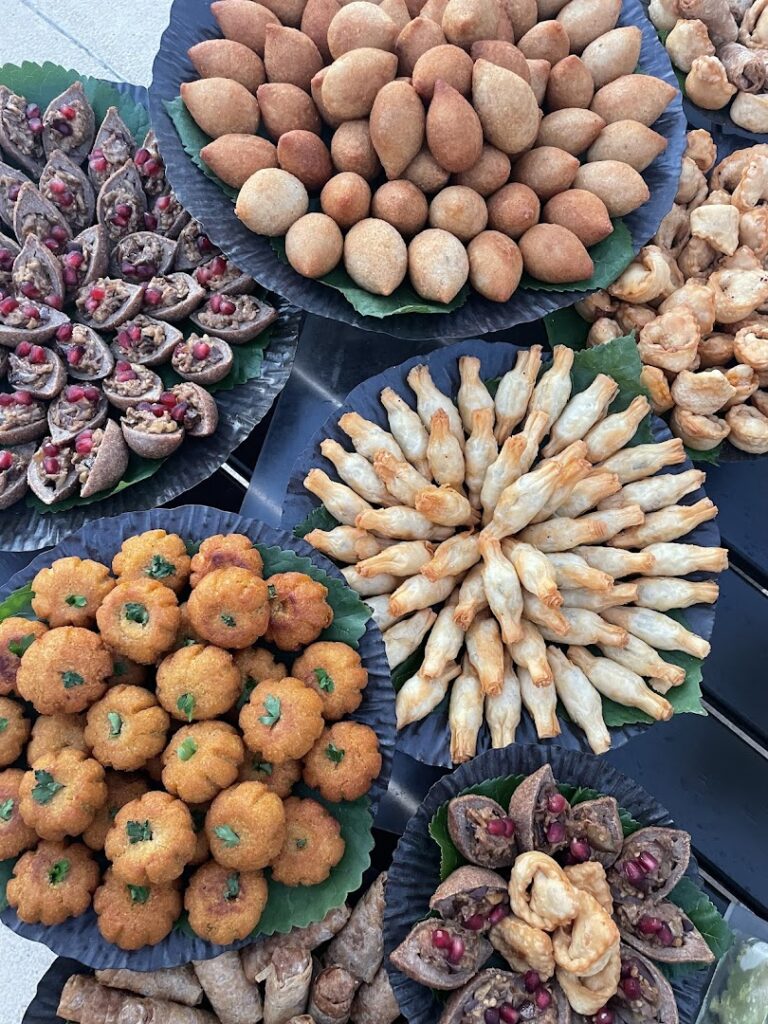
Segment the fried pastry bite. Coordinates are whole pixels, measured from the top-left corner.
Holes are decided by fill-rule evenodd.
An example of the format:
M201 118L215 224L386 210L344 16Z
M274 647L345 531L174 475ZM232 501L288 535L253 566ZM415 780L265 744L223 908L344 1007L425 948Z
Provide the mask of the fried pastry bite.
M688 630L674 619L652 609L634 607L606 609L602 614L606 620L630 632L658 650L679 650L690 654L694 657L705 658L709 655L710 646L708 642L694 633Z
M247 747L252 750L259 750L268 761L278 764L286 760L303 757L319 737L323 729L323 700L315 689L295 678L287 677L279 681L264 680L255 687L248 702L241 711L239 721Z
M99 931L104 939L124 950L134 950L161 942L171 931L182 910L182 901L177 882L164 884L140 885L127 883L118 878L112 868L108 868L101 884L94 894L93 903Z
M215 944L226 945L246 938L257 926L267 901L267 884L262 872L257 870L237 871L223 866L212 860L197 869L191 877L184 893L184 905L189 917L190 927L202 938Z
M733 355L739 364L745 364L760 372L768 371L768 331L765 327L755 324L738 330L733 339Z
M203 803L213 799L220 791L228 787L237 779L240 764L244 758L244 746L235 729L223 722L213 721L183 727L176 732L163 753L163 766L162 779L165 790L190 804Z
M640 376L640 382L648 392L652 410L657 416L672 409L675 403L671 393L669 382L663 370L657 367L643 365Z
M80 627L63 626L47 631L25 651L18 669L16 683L19 694L26 700L30 701L40 714L75 713L83 710L100 697L106 689L106 680L112 670L112 659L98 635Z
M382 634L388 665L393 668L402 663L418 649L426 636L431 636L432 628L438 617L432 609L427 608L419 611L411 616L392 625Z
M104 773L107 790L107 799L97 811L92 821L82 834L82 841L91 849L95 851L103 850L107 832L111 827L118 810L131 800L137 799L145 794L149 788L148 782L138 775L108 770Z
M559 517L526 527L520 534L520 539L537 547L546 554L561 552L585 544L600 544L628 527L640 524L645 516L638 506L628 506L621 509L611 509L587 514L574 519ZM616 473L616 467L609 464L610 459L600 466Z
M657 720L665 721L672 717L673 709L670 703L647 687L642 677L632 670L625 668L609 658L597 658L592 656L586 648L573 645L567 649L567 656L570 661L582 670L596 689L604 696L630 707L636 707Z
M6 767L18 759L27 742L31 729L31 724L24 714L23 706L18 702L8 697L0 697L0 768Z
M339 420L339 426L349 437L357 453L371 461L378 450L388 450L396 459L404 459L403 453L393 436L372 421L365 419L357 413L344 413Z
M433 381L428 367L422 364L414 367L408 372L407 381L416 396L417 412L424 426L428 429L434 414L438 409L442 409L448 417L451 431L462 446L464 442L464 433L460 415L450 398L438 389Z
M91 852L79 842L68 845L61 842L43 841L33 850L22 854L13 869L13 876L7 883L7 901L22 921L29 924L40 923L47 926L57 925L71 917L76 917L85 912L91 903L92 896L98 884L100 872Z
M387 506L395 503L392 497L377 475L369 461L357 453L349 453L337 442L331 439L324 439L320 444L320 450L323 457L333 464L340 478L357 493L370 503Z
M294 651L313 643L333 620L333 610L327 601L327 587L303 573L287 572L271 576L267 581L268 593L268 625L264 638L282 650Z
M510 902L513 913L533 927L550 931L573 920L578 912L577 893L557 863L545 854L534 851L519 854L513 865L509 885Z
M730 383L724 373L717 369L698 372L682 371L672 382L671 395L677 406L697 415L712 415L720 409L736 394L736 390Z
M387 876L384 872L378 875L355 905L345 926L335 933L325 953L324 962L328 964L337 964L358 981L371 982L382 963L384 951L383 927L385 906L385 887Z
M637 304L648 303L669 296L682 281L677 282L673 277L672 262L658 246L651 245L643 248L635 259L608 289L609 295L626 303Z
M351 910L345 903L333 908L320 920L304 927L295 927L285 935L276 934L244 948L242 952L243 965L248 979L254 982L264 981L267 976L274 953L285 944L287 938L294 947L313 951L333 938L344 928L350 917Z
M66 626L92 627L95 622L96 610L116 584L106 566L92 560L68 557L55 560L50 566L40 570L32 581L33 596L32 607L38 617L47 621L51 627Z
M0 622L0 695L4 696L16 692L16 680L22 656L37 639L47 632L47 627L44 623L15 616L11 616Z
M276 857L282 846L285 835L285 816L282 800L265 786L257 782L242 782L234 785L218 794L206 814L205 830L213 858L224 867L239 871L250 871L265 867Z
M97 812L106 802L107 792L103 766L80 751L64 749L54 753L45 754L32 764L25 774L20 787L20 811L25 822L34 829L41 838L60 842L66 836L80 835L91 823Z
M675 67L686 73L690 71L695 58L703 56L712 56L716 53L704 22L698 19L687 20L679 19L667 37L664 44Z
M399 539L446 540L451 531L445 527L470 526L477 524L478 516L465 496L452 488L433 486L419 492L414 499L415 510L398 508L379 511L377 519L374 512L358 518L358 525L367 525L376 532ZM392 516L386 516L385 512L391 512Z
M703 129L688 130L686 137L686 148L685 155L694 161L701 171L706 174L712 169L717 159L717 149L711 134Z
M483 721L484 695L479 678L468 657L464 656L462 670L452 685L450 698L448 716L451 756L454 764L462 763L474 757L477 751L477 741Z
M431 918L415 925L403 941L390 953L390 962L400 971L408 977L431 988L446 991L457 989L466 984L488 959L493 951L490 943L479 933L468 930L453 922L447 922Z
M541 410L547 414L547 428L551 427L561 414L567 403L571 393L571 370L574 356L573 349L560 345L553 348L553 357L551 365L539 379L534 388L528 406L528 414Z
M384 388L380 395L380 400L386 411L391 433L408 462L424 476L429 472L426 454L429 435L418 414L405 402L403 398L390 388Z
M471 530L458 533L438 545L427 561L416 570L423 576L432 583L444 578L461 574L469 569L480 560L479 539Z
M86 722L85 715L54 714L38 716L32 726L31 736L27 750L27 760L30 765L42 756L70 748L89 754L90 750L84 738L84 731Z
M382 760L375 731L368 726L353 721L344 721L324 729L313 746L304 757L303 778L307 785L318 790L323 798L333 803L355 800L367 793L380 772Z
M555 738L560 732L560 726L556 707L557 699L554 685L538 686L534 683L530 674L527 669L520 667L518 671L518 678L520 686L522 704L531 716L539 739Z
M235 665L240 674L241 684L241 692L235 708L238 712L248 700L255 685L265 679L283 679L288 673L286 666L276 660L273 654L265 648L254 647L244 649L236 652L233 657Z
M530 1019L545 1021L552 1024L566 1024L571 1018L571 1010L561 988L553 981L543 982L538 978L538 984L534 985L535 978L532 973L510 972L492 968L481 971L447 1000L439 1024L460 1024L478 1014L482 1019L485 1013L491 1010L512 1020L516 1014L521 1021L524 1013L534 1014Z
M136 578L117 585L103 601L97 612L97 623L100 634L110 649L142 665L152 664L173 645L180 623L180 613L175 593L158 580Z
M692 311L684 307L677 307L661 315L641 329L638 340L638 350L644 363L671 372L677 372L693 368L701 335L700 327Z
M434 910L445 920L454 921L471 930L486 933L509 914L509 905L506 880L494 871L474 866L464 866L455 870L440 884L430 900L430 909Z
M622 940L643 954L663 963L712 963L715 958L703 936L680 907L667 899L651 902L619 902L616 907L616 916Z
M304 540L317 550L329 557L337 561L353 564L378 554L384 548L384 544L372 534L352 526L341 525L327 531L316 529L305 535Z
M609 545L624 548L642 548L654 543L669 542L686 535L702 523L713 519L717 514L718 508L708 499L704 498L690 505L671 505L658 511L647 514L642 524L621 532L610 540Z
M120 1019L146 1020L148 1013L156 1017L161 1012L168 1021L167 1014L171 1009L177 1022L180 1015L185 1024L216 1024L217 1019L207 1011L191 1007L179 1007L164 999L145 998L100 985L92 978L85 975L72 975L64 985L57 1011L69 1018L83 1019L83 1012L97 1020Z
M764 454L768 449L768 416L764 415L759 409L744 405L739 405L728 410L725 417L727 425L730 429L728 436L730 443L741 450L753 454Z
M314 885L325 880L344 855L345 845L339 822L317 802L311 799L289 798L284 802L285 816L285 832L281 850L272 860L272 877L287 886Z
M313 1016L302 1013L307 1007L313 980L313 959L310 950L292 945L276 947L265 970L265 1024L277 1024L285 1020L315 1021ZM340 1016L345 1016L348 1012L350 986L348 973L340 968L332 972L321 972L317 975L319 983L315 990L322 997L329 975L332 982L335 975L343 978L343 990L340 994L336 984L330 986L333 1003L329 1011L332 1016L339 1005L341 1010Z
M196 554L192 556L190 584L193 589L206 574L217 569L235 566L247 570L257 576L263 576L263 560L258 550L247 536L240 534L231 534L227 535L214 535L203 540Z
M588 742L594 753L599 754L610 749L611 739L603 718L602 701L598 692L581 669L571 663L559 647L548 646L547 651L548 662L554 678L554 683L557 694L571 718L585 733Z
M513 794L509 806L509 816L515 823L518 845L521 851L537 850L552 855L566 845L566 820L570 804L558 790L550 765L546 764L522 781Z
M118 685L110 689L105 696L89 708L84 735L85 742L91 748L93 755L101 764L123 771L132 771L140 768L148 760L158 754L165 746L170 717L158 704L154 694L142 687Z
M409 463L395 458L389 451L380 450L375 453L373 461L374 472L397 502L399 507L415 508L417 497L423 491L427 491L432 486L428 463L423 474ZM386 545L386 541L380 544L379 551ZM393 517L388 517L385 522L391 522Z
M117 813L105 840L105 854L112 863L115 876L122 881L135 885L151 885L166 884L179 877L194 855L196 843L191 815L185 804L165 792L151 791L139 798L128 802Z
M131 685L140 686L145 684L147 672L146 666L134 662L122 655L110 650L113 662L112 673L107 681L108 686L119 685Z
M188 599L188 613L192 627L202 638L219 647L242 649L250 646L265 634L269 621L268 589L264 580L245 569L234 566L229 568L215 569L202 577Z
M349 487L333 480L322 470L314 468L309 471L303 482L305 488L319 498L330 514L334 516L341 524L353 527L357 526L357 519L362 513L373 511L370 504Z
M768 299L768 274L759 269L724 269L716 271L710 275L708 283L715 293L717 322L725 325L738 322L751 314Z
M717 583L708 580L697 582L682 579L658 577L636 580L637 597L635 602L638 606L652 608L658 611L666 611L677 608L684 608L701 603L714 603L717 599L719 588Z
M122 544L120 551L113 557L112 570L121 582L146 578L158 581L178 594L189 579L191 561L182 538L175 534L168 534L165 530L157 529L127 538Z
M609 342L622 336L622 330L616 322L607 318L601 318L593 323L588 332L586 344L588 348L595 347Z
M338 1020L348 1019L358 982L352 974L339 965L331 964L321 970L312 980L307 1008L310 1019L317 1021L317 1024L334 1024Z
M719 252L732 256L739 247L739 211L731 205L705 203L691 212L690 217L691 232L694 236L702 239Z
M554 975L555 967L551 938L547 932L533 927L513 916L507 916L492 928L489 934L490 941L494 947L504 958L512 969L523 974L528 971L535 971L541 980L546 981Z
M452 840L461 854L472 864L492 869L506 867L514 863L518 848L515 836L515 823L500 805L490 798L476 795L464 795L452 799L448 806L448 829Z
M647 676L653 679L653 688L663 693L672 686L681 685L685 679L685 671L678 666L664 660L653 647L634 635L628 634L626 643L622 648L602 643L598 645L604 655L640 676Z
M433 415L429 425L429 440L427 450L427 458L431 477L438 486L450 487L461 491L465 476L465 466L463 452L463 446L451 431L448 416L444 409L437 409Z
M260 782L283 799L289 797L294 785L302 778L302 762L298 760L287 760L278 764L269 761L258 751L253 752L248 751L238 771L238 780L242 782L251 781Z
M496 420L495 436L498 444L502 444L525 417L541 365L542 349L540 345L535 345L518 353L514 367L503 375L499 383L494 401Z
M602 971L617 951L619 942L619 930L611 916L586 889L576 889L576 900L577 912L572 921L559 927L552 938L555 960L559 967L575 975L590 976Z
M501 748L514 742L516 730L520 722L522 702L519 681L515 673L511 657L505 652L503 688L499 694L485 697L484 716L489 730L492 748Z
M213 645L195 644L180 649L165 657L158 666L156 680L157 700L174 719L189 722L215 718L224 714L232 708L241 693L240 674L235 664L231 653Z
M616 990L620 976L620 966L619 943L617 942L608 955L606 964L595 973L580 975L558 966L556 973L557 979L572 1009L581 1014L589 1016L597 1015L610 997Z
M426 678L420 670L406 681L397 693L395 701L396 725L399 730L410 724L421 720L437 707L447 694L450 682L460 674L460 667L454 662L449 662L438 676Z
M8 860L33 847L38 843L38 836L34 829L24 821L20 813L20 790L24 772L20 769L7 769L0 772L0 859Z

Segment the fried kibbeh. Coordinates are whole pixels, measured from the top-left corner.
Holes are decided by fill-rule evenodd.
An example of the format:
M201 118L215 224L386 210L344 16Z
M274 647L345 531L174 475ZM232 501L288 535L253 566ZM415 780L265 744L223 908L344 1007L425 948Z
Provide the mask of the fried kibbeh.
M40 714L73 713L83 711L102 696L107 686L106 681L112 671L112 659L100 636L81 627L63 626L49 630L27 649L22 658L17 675L17 688L20 695L31 703Z
M261 871L235 871L211 861L196 870L190 879L184 897L184 905L189 917L189 923L195 933L206 940L223 946L244 939L256 928L267 902L268 890L266 881Z
M159 702L174 719L189 722L215 718L226 713L235 703L240 693L240 676L231 654L219 647L205 644L193 644L182 648L165 657L158 667L156 678L156 691Z
M89 754L90 750L85 740L84 734L86 719L84 714L67 714L60 713L52 715L39 715L32 725L31 736L26 753L27 763L31 764L46 754L52 754L64 749L73 749Z
M134 885L150 885L165 884L179 877L194 855L196 842L191 815L184 803L165 792L151 791L141 797L124 805L117 813L105 840L105 854L112 863L114 873L118 879Z
M10 859L35 846L38 842L38 837L34 829L25 823L20 813L19 804L20 785L24 774L23 769L10 769L0 772L0 860Z
M266 760L260 752L249 752L239 768L238 778L240 782L251 781L260 782L283 799L289 796L294 785L302 778L302 764L300 760L289 759L278 764Z
M47 632L47 626L41 622L13 616L0 622L0 695L6 695L16 692L16 680L21 658L27 649L40 637Z
M160 885L135 885L119 880L111 868L106 871L102 883L94 894L93 905L99 930L104 939L124 950L135 950L147 945L155 945L164 939L171 931L182 910L182 898L176 882Z
M351 721L338 722L324 730L316 743L304 758L303 778L307 785L317 790L323 798L334 803L354 800L366 794L380 773L382 761L376 734L369 726Z
M179 628L180 614L176 597L172 589L157 580L138 578L116 585L97 611L97 626L104 640L110 649L142 665L153 664L160 656L171 648Z
M9 697L0 697L0 769L13 764L20 756L27 742L31 729L31 723L24 715L24 708L20 703Z
M297 572L287 572L273 575L267 581L269 604L269 622L264 639L272 643L281 650L294 651L315 641L333 620L333 610L327 600L328 591L324 585L305 574Z
M206 816L205 829L212 855L215 861L224 867L239 871L250 871L260 869L270 864L282 848L285 832L285 813L282 799L259 782L243 782L232 786L222 792L214 799Z
M118 811L127 803L144 795L150 789L147 781L137 774L114 771L108 769L105 773L105 780L107 788L107 799L97 812L91 823L82 834L81 839L93 851L103 851L106 836Z
M88 710L85 739L95 758L102 764L124 772L138 769L148 760L161 752L166 744L170 720L168 714L158 703L153 693L143 687L123 685L113 687Z
M65 844L61 842L43 841L33 850L23 854L14 866L13 876L8 882L6 895L9 905L15 909L19 918L26 923L40 923L47 926L57 925L71 917L76 917L85 912L91 904L93 893L98 885L100 872L90 850L80 843Z
M247 536L240 534L230 534L228 535L215 535L207 538L202 542L198 551L192 558L190 584L193 590L203 577L214 570L232 567L238 567L246 570L261 578L263 574L263 560L258 550Z
M259 750L268 761L278 764L286 760L302 758L316 741L323 729L322 700L316 691L299 680L292 677L287 677L281 680L264 680L253 689L250 699L240 712L239 722L247 747L251 750Z
M194 630L189 619L188 608L186 601L179 605L180 615L180 622L175 641L173 645L174 650L196 643L203 643L202 639Z
M279 853L272 863L272 877L283 884L292 886L317 884L325 880L344 855L345 847L339 822L315 800L290 797L284 802L285 816L285 840Z
M183 727L176 732L162 755L163 766L162 781L166 790L188 803L196 804L210 801L222 790L230 786L237 778L240 765L245 755L245 749L241 739L234 727L222 722L214 721L198 723Z
M328 721L335 721L356 710L362 700L362 692L368 682L368 674L357 651L344 643L329 641L319 641L308 646L293 663L292 674L318 693L323 703L322 715Z
M97 608L116 584L107 566L92 560L71 556L55 560L49 567L41 569L32 580L32 608L38 617L47 621L50 627L70 625L89 628L94 625Z
M99 809L106 803L107 793L104 769L99 762L78 750L63 749L57 752L44 755L33 763L22 779L20 790L20 811L25 822L34 829L41 838L57 842L68 836L78 836L90 825Z
M189 579L191 559L187 553L184 541L177 534L168 534L165 530L155 529L126 539L113 559L112 570L121 582L146 578L160 582L177 593L183 588Z
M267 583L246 569L234 566L210 571L197 583L188 600L188 614L193 629L206 640L220 647L240 649L248 647L265 634L270 620Z
M241 692L237 702L237 712L249 700L252 690L257 684L265 679L279 680L285 678L288 673L287 667L276 660L273 654L265 648L254 647L241 650L234 654L234 662L240 674L241 684Z

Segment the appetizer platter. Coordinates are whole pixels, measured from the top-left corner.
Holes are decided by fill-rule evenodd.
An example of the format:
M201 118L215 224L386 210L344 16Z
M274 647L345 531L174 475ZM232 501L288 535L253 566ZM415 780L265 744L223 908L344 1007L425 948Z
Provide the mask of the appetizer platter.
M654 32L636 2L574 2L537 22L536 5L500 6L496 0L429 4L425 13L394 2L390 14L372 4L341 11L333 1L317 0L302 17L303 5L280 5L266 14L226 3L191 12L177 0L155 64L150 105L171 178L184 203L208 224L229 255L259 280L306 309L369 329L380 329L409 338L480 334L538 317L573 300L573 286L584 290L617 273L654 231L669 203L682 147L684 125L674 78ZM636 89L633 74L639 59L643 85ZM436 320L415 313L442 313ZM437 258L446 271L435 275Z
M118 89L49 64L0 67L0 374L0 545L7 550L48 545L95 516L163 503L214 472L260 420L288 377L297 340L299 316L290 307L270 304L256 284L225 257L181 205L169 185L154 133L149 129L141 89ZM41 514L19 516L22 509Z
M635 783L603 763L573 752L527 747L486 753L438 781L404 831L388 874L385 920L385 964L402 1013L409 1024L503 1020L508 1024L531 1020L549 1024L619 1024L642 1021L657 1024L694 1024L708 976L707 968L728 949L730 930L702 890L688 834L675 826L666 811Z
M714 577L728 565L714 521L717 510L701 489L706 474L692 467L681 442L650 416L649 403L638 384L640 365L633 339L624 337L584 354L556 346L551 364L543 361L540 345L524 350L503 343L465 342L407 362L360 385L319 430L293 469L282 522L340 565L347 581L368 603L383 633L395 688L399 749L426 763L450 766L491 747L548 739L559 745L602 753L653 722L684 712L700 713L700 662L708 653L718 587Z
M387 788L394 745L393 701L381 638L368 610L331 565L305 544L253 521L197 505L104 520L35 560L0 593L0 634L3 644L0 748L0 866L2 921L15 931L92 966L147 970L207 959L226 948L317 921L357 889L370 862L372 815Z
M716 146L706 130L690 130L676 201L652 240L608 289L596 292L575 305L577 319L570 311L554 314L547 326L553 338L566 331L589 348L634 332L643 366L640 379L647 391L654 413L666 418L673 434L682 439L694 458L715 458L725 442L739 453L762 455L768 453L768 323L764 312L768 302L768 277L763 266L768 255L768 207L760 184L768 170L762 145L740 149L716 163Z

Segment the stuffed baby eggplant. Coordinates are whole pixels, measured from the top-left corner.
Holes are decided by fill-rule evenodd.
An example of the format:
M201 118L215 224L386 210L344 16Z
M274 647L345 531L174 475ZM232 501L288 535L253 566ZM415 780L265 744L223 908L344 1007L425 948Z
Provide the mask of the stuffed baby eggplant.
M47 200L30 181L21 186L14 208L13 229L17 239L21 244L29 234L36 236L49 250L57 255L64 251L65 245L72 237L71 228L57 207Z
M617 904L615 911L618 925L623 941L655 961L671 963L711 963L715 958L706 941L690 919L680 907L670 901L663 900L652 904L634 902Z
M674 993L668 981L654 963L632 948L622 944L620 948L620 979L617 992L608 1002L607 1008L614 1013L617 1024L678 1024L679 1017ZM576 1015L574 1024L586 1024L586 1018Z
M61 150L55 150L51 154L39 180L40 194L57 208L74 233L80 232L92 224L95 210L95 194L91 183L80 167Z
M14 447L6 447L0 448L0 510L8 508L22 498L28 489L27 470L35 450L35 444L27 444Z
M108 405L106 397L97 386L85 384L71 384L66 386L56 400L48 408L48 426L53 442L66 443L72 441L82 431L88 429L92 430L102 425L107 417Z
M180 331L171 325L155 319L142 313L134 316L131 320L122 324L111 346L112 352L117 360L133 362L152 367L167 362L170 358L173 350L183 337Z
M26 235L21 249L14 261L12 273L13 290L21 298L38 300L58 310L62 310L65 292L61 264L48 248L34 235Z
M197 268L194 275L197 282L209 294L217 293L230 295L250 293L254 290L255 280L241 271L223 255L217 255Z
M177 449L184 439L184 430L183 423L172 416L173 409L161 404L142 401L135 406L130 407L120 421L121 428L128 447L142 457L153 459L160 459L168 457ZM183 411L180 415L183 421Z
M44 403L35 400L29 392L20 390L12 393L0 393L0 445L9 446L20 445L43 436L47 432L46 409Z
M31 174L37 176L43 167L45 160L42 138L43 127L41 110L37 104L27 102L25 97L15 94L4 85L0 85L0 147L5 154Z
M110 374L114 366L114 358L106 343L97 332L83 324L72 323L60 326L55 336L55 348L66 364L67 372L74 380L86 381L97 381Z
M84 430L75 437L73 462L76 469L81 496L86 498L112 487L121 480L128 466L129 452L120 427L114 420L107 419L103 427Z
M148 281L157 275L167 273L173 266L177 248L177 242L149 231L138 231L121 238L112 251L109 270L115 276L119 276L133 283L140 283Z
M434 919L428 919L415 925L405 939L390 955L390 961L399 970L412 979L431 988L445 991L459 988L467 982L489 958L492 952L491 944L477 932L466 929L455 923Z
M13 228L15 206L22 184L29 182L28 177L21 171L0 160L0 221Z
M533 1022L537 1024L570 1024L571 1018L570 1008L561 989L554 981L540 984L531 992L532 985L526 985L526 975L490 968L479 973L466 985L448 998L438 1024L496 1024L500 1022Z
M45 304L26 299L16 299L10 295L0 300L0 345L13 349L21 342L42 343L50 339L63 324L68 323L68 318L61 312Z
M514 821L518 844L521 851L534 850L552 855L567 845L566 819L571 806L558 790L550 765L545 764L521 783L512 795L509 806L509 817Z
M160 377L146 366L118 359L113 370L102 384L104 394L113 406L123 412L141 402L157 402L163 392L163 383Z
M106 180L119 168L132 158L135 147L133 137L115 107L109 107L97 133L88 160L88 172L96 190L99 190Z
M227 342L214 336L191 334L188 338L178 343L173 351L171 362L175 371L184 379L204 386L214 384L226 377L232 367L233 361L232 350Z
M454 798L448 805L448 828L451 838L459 851L470 863L493 869L509 866L513 864L518 851L514 822L499 804L487 797L470 794Z
M178 235L174 269L182 271L190 271L208 262L221 251L210 239L197 220L191 219Z
M141 178L144 191L150 196L157 196L167 191L167 181L165 173L165 165L159 150L157 139L154 130L150 129L144 139L141 146L134 155L134 163Z
M235 345L252 340L276 319L278 315L275 309L252 295L225 296L215 293L205 305L190 317L193 323L207 333L215 335Z
M176 196L170 189L157 196L152 203L144 218L145 226L149 229L170 239L177 239L182 230L190 220L190 216L184 209Z
M194 437L207 437L214 433L218 424L218 408L212 395L196 383L184 382L174 386L169 393L164 393L160 399L161 403L170 402L171 394L175 399L175 404L169 408L173 419L179 419L188 435Z
M136 314L140 308L143 300L143 287L116 279L100 278L79 289L75 302L80 320L96 330L115 330Z
M68 296L87 285L106 276L109 259L109 245L105 229L100 225L92 225L81 232L72 240L65 245L65 250L60 256L64 281Z
M15 240L4 234L0 233L0 291L6 292L12 289L12 275L14 262L20 251L20 248Z
M488 869L472 866L463 866L456 870L443 881L430 899L430 908L438 913L443 919L457 922L472 931L486 932L509 913L509 900L506 880L500 875Z
M49 157L55 151L63 152L70 160L78 164L82 162L91 148L95 134L95 115L81 83L77 81L51 101L44 113L42 140L45 153Z
M49 348L25 341L19 343L9 357L8 380L12 387L29 392L35 399L50 400L60 393L66 382L66 369L61 359Z
M77 490L78 482L77 472L73 462L74 449L69 445L56 443L51 437L47 437L34 454L28 466L27 478L30 489L45 505L52 505L69 497Z
M568 852L570 861L580 862L586 860L597 861L607 868L614 863L622 849L624 838L617 802L613 797L605 796L571 806L566 817L566 829L569 843Z
M112 174L102 185L96 201L96 214L98 222L104 226L110 239L113 243L126 236L140 230L145 226L144 215L147 209L147 202L138 172L132 163L127 163Z
M673 828L647 827L636 832L625 840L620 855L608 872L608 879L616 902L655 902L667 896L685 873L690 859L690 837L688 833Z
M142 311L156 319L168 322L178 321L188 317L191 312L198 307L205 297L205 291L191 275L181 272L176 272L165 276L156 276L149 280L145 290Z

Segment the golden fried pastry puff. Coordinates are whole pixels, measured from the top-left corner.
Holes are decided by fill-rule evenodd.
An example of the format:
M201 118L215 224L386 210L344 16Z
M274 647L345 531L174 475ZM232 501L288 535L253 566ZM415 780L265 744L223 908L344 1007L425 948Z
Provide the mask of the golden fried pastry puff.
M193 589L205 575L218 569L236 567L244 569L259 577L263 577L263 560L258 550L247 536L240 534L214 535L204 540L201 544L199 550L192 558L190 583Z
M19 758L30 734L31 723L24 715L24 708L20 703L9 697L0 697L0 769L12 764Z
M226 945L245 938L257 927L268 898L267 883L261 871L237 871L221 866L212 860L201 867L192 875L184 895L184 904L189 916L190 927L202 938L217 944Z
M187 553L184 541L177 534L168 534L165 530L158 529L125 539L120 550L113 558L112 569L121 582L140 579L148 579L156 581L178 593L183 589L189 578L191 558Z
M238 776L239 781L253 781L260 782L283 799L289 796L293 787L302 778L302 764L300 760L290 759L277 764L269 761L258 751L253 752L249 751L240 768Z
M110 649L142 665L152 664L173 646L180 621L180 613L176 597L172 590L156 580L138 578L117 584L97 611L97 624L104 641Z
M7 899L21 920L27 923L39 923L49 926L59 924L71 917L77 917L88 909L99 880L100 871L91 851L80 843L67 844L59 842L43 841L35 849L23 854L17 862L7 886Z
M41 838L57 842L68 836L78 836L90 825L99 809L105 804L107 797L104 769L96 760L77 750L65 749L44 755L33 763L22 779L20 790L20 809L23 819Z
M215 798L206 816L205 829L213 858L224 867L244 871L265 868L281 849L285 833L285 817L282 800L257 781L237 784L222 792Z
M161 885L134 885L118 879L110 867L105 874L101 885L94 894L93 903L99 930L104 939L125 950L132 950L159 943L169 934L182 909L182 900L177 881Z
M272 862L272 878L288 886L313 885L325 880L344 855L345 843L342 837L339 822L315 800L290 797L285 802L285 841L278 855Z
M51 629L32 644L22 657L17 677L18 692L26 700L30 701L40 714L76 713L84 710L101 697L106 689L106 681L112 670L112 659L99 635L81 627L64 626Z
M241 678L241 693L237 703L237 712L247 702L254 687L264 679L280 680L288 675L287 667L276 660L273 654L265 648L257 647L250 647L239 651L234 654L234 661Z
M270 576L267 582L269 596L269 625L264 638L282 650L294 651L311 643L332 623L334 612L327 600L327 587L305 574L296 572L287 572Z
M52 715L41 715L34 722L26 754L28 764L32 764L42 756L69 748L90 754L90 749L85 741L84 733L86 721L85 714L56 714Z
M200 580L188 599L188 613L191 624L196 633L211 643L223 648L243 649L249 647L264 634L269 623L269 606L267 585L264 580L245 569L233 567L210 571Z
M368 792L381 770L382 760L375 731L367 725L352 721L343 721L325 729L315 744L305 757L303 777L308 786L318 790L323 798L334 803L355 800Z
M107 566L92 560L71 556L56 560L48 567L41 569L32 581L32 607L38 618L46 620L51 627L66 626L92 627L95 623L96 611L103 600L116 584Z
M196 804L210 801L222 790L227 788L237 779L239 767L245 755L244 745L235 728L223 722L211 721L183 727L176 732L162 755L163 764L162 781L166 790L188 803Z
M0 695L6 695L16 692L16 679L21 657L34 641L47 632L47 627L44 623L19 617L9 617L0 623Z
M22 852L35 846L38 841L36 832L24 822L19 809L19 794L24 771L20 769L7 769L0 773L0 860L6 860L17 856Z
M117 812L128 802L139 798L148 792L149 784L144 778L136 774L106 770L105 777L107 788L107 800L97 812L92 822L82 834L81 838L90 849L97 851L103 850L107 833L111 827Z
M322 700L315 691L297 679L287 677L278 681L264 680L253 689L250 699L240 713L240 725L248 749L260 751L268 761L279 764L286 760L301 758L308 752L320 735L323 729Z
M143 796L124 805L116 814L113 825L106 836L105 851L107 858L112 861L113 871L118 879L136 885L148 885L165 884L179 877L194 855L196 842L191 815L185 804L165 792L151 791Z
M113 687L88 710L85 740L97 760L104 765L123 771L132 771L140 768L148 760L161 752L166 744L170 720L168 714L158 703L154 694L143 687L120 685Z
M205 644L195 644L178 650L164 658L158 667L156 679L157 696L160 703L175 719L188 722L219 717L232 708L240 692L240 676L230 653L218 647Z
M300 679L315 690L323 701L323 716L328 721L336 721L356 710L362 700L362 691L367 686L368 674L357 651L342 642L321 642L312 643L301 653L292 666L292 675Z

